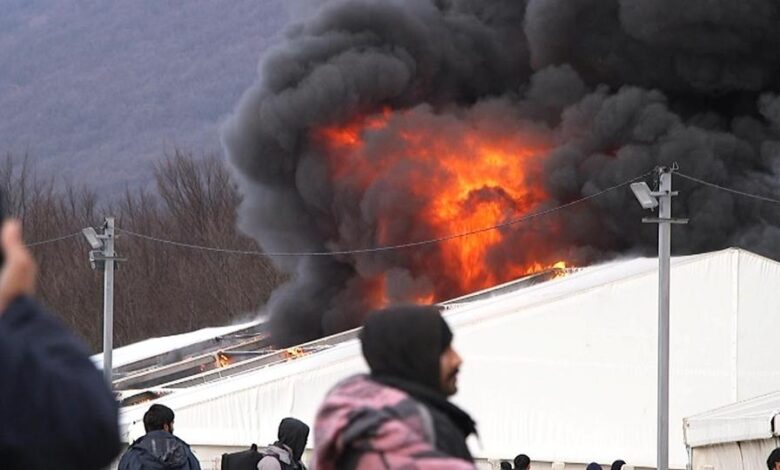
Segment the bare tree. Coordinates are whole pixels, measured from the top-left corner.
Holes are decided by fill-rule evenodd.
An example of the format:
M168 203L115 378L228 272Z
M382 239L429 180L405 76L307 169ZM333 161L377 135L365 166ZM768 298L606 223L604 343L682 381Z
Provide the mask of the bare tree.
M221 160L216 155L199 158L177 151L163 159L155 168L156 192L128 190L120 200L102 204L94 192L69 186L63 190L55 181L38 179L27 158L15 159L9 156L0 164L0 187L10 213L23 218L26 239L32 242L78 233L83 227L99 225L105 215L115 215L118 227L153 237L196 245L257 251L257 243L236 230L236 211L240 196ZM120 265L115 277L115 344L119 346L153 336L166 335L208 326L223 325L247 316L266 301L271 292L283 279L265 256L243 256L181 247L118 233L117 252L129 261ZM33 251L41 266L39 296L97 350L101 343L102 319L102 274L91 269L87 260L87 245L77 235L66 240L34 246Z

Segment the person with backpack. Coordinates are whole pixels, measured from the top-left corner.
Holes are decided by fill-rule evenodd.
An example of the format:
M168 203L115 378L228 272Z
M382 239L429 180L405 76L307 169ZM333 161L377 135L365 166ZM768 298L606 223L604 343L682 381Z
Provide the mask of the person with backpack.
M280 423L278 431L278 440L270 446L257 450L262 456L257 465L257 470L305 470L306 468L301 461L302 456L305 449L309 433L309 427L301 421L294 418L289 417L283 419Z
M297 419L288 417L283 419L279 424L277 442L261 449L254 443L248 450L232 453L226 453L222 455L221 470L305 470L306 468L301 460L309 436L309 426Z
M119 462L118 470L201 470L199 462L186 442L173 435L174 413L169 407L159 404L153 404L144 415L143 420L146 434L133 442Z

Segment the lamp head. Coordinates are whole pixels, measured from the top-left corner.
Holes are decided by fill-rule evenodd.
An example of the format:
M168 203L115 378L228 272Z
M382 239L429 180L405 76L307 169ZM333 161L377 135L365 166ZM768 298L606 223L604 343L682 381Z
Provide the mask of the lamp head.
M633 193L640 205L645 209L653 209L659 205L658 201L652 194L651 190L645 182L639 182L633 183L630 186Z
M98 237L96 231L91 226L86 228L82 229L82 233L87 241L94 250L99 250L103 248L103 243Z

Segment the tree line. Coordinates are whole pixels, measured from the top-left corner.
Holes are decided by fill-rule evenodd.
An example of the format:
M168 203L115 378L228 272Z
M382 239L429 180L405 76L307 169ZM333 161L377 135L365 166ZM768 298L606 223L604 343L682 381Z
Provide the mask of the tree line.
M90 188L65 185L53 178L40 178L27 158L6 157L0 168L0 185L6 213L22 219L26 242L33 243L70 234L79 234L65 240L30 246L40 268L37 297L83 338L95 352L102 350L103 272L92 270L88 258L89 246L79 232L87 226L100 227L106 216L115 216L117 227L158 238L198 245L257 251L261 250L256 242L239 232L236 225L236 212L240 196L222 160L217 156L196 157L176 150L154 166L154 189L127 189L121 197L110 201L102 201ZM266 257L225 254L168 245L119 233L116 242L117 255L128 259L121 263L115 274L114 321L114 343L117 347L140 340L251 319L283 277Z

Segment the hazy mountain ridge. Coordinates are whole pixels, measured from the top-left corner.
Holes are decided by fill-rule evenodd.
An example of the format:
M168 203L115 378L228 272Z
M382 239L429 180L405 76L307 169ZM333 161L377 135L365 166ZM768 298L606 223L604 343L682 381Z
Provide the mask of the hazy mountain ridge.
M149 179L152 164L166 151L178 146L198 153L219 150L218 124L256 77L259 58L277 39L289 21L289 3L282 0L195 0L180 4L150 0L127 2L101 2L73 0L0 0L0 111L0 153L29 154L43 176L60 175L69 180L99 188L142 184Z

